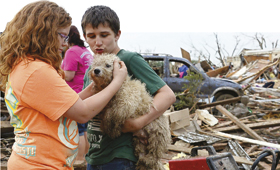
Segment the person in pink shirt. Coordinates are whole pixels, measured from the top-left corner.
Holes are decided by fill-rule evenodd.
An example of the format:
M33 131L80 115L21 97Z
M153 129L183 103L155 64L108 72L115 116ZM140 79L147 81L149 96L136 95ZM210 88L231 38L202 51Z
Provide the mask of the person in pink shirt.
M82 91L83 83L83 78L87 69L90 65L92 63L93 57L90 51L85 47L84 42L84 41L80 39L80 35L78 29L73 24L70 28L69 37L68 41L69 49L66 51L65 56L62 63L62 69L64 70L65 74L65 79L68 85L74 90L78 93Z
M68 43L69 48L66 52L61 66L64 71L65 75L65 79L68 85L74 90L78 93L82 91L83 85L83 78L85 74L86 71L91 64L93 59L93 57L89 50L85 47L84 42L80 37L80 36L79 32L76 26L72 25L70 28ZM87 152L89 148L89 144L87 140L87 123L82 124L77 122L78 126L79 134L79 139L78 154L76 159L78 163L85 160L85 155Z

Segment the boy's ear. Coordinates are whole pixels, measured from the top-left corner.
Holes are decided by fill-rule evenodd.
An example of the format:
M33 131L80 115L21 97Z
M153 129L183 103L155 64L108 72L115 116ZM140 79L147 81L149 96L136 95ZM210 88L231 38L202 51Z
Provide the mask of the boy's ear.
M116 40L117 42L118 40L119 39L121 34L121 30L119 30L115 38Z

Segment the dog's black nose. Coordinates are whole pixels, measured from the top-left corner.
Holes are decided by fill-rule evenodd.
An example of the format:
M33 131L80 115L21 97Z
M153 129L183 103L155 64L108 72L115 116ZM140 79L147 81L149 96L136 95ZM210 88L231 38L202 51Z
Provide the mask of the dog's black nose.
M100 70L99 69L95 69L94 72L95 74L99 74L100 72Z

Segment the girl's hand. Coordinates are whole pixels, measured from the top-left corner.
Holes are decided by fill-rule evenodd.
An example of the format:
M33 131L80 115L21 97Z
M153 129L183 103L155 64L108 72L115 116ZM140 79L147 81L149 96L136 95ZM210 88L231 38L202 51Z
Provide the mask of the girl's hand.
M126 67L124 62L122 61L116 61L115 59L114 64L113 77L118 80L122 83L125 79L127 75L127 67Z

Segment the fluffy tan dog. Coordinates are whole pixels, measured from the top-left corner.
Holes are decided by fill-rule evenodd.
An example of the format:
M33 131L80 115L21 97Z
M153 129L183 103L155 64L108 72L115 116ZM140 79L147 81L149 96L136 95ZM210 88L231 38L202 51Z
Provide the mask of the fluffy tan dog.
M121 128L127 118L135 118L148 113L152 104L153 98L146 90L145 85L138 80L132 80L128 75L122 86L104 109L99 115L102 120L101 126L101 130L111 138L115 138L121 135ZM168 122L161 116L142 129L148 134L148 145L144 145L138 138L134 137L135 154L138 158L138 161L136 165L136 169L141 170L165 170L160 160L160 159L167 150L167 146L171 141L171 137ZM95 84L94 88L94 92L97 93L106 87L112 80L113 62L115 59L120 60L115 54L104 54L102 55L95 56L92 66L92 68L89 73Z

